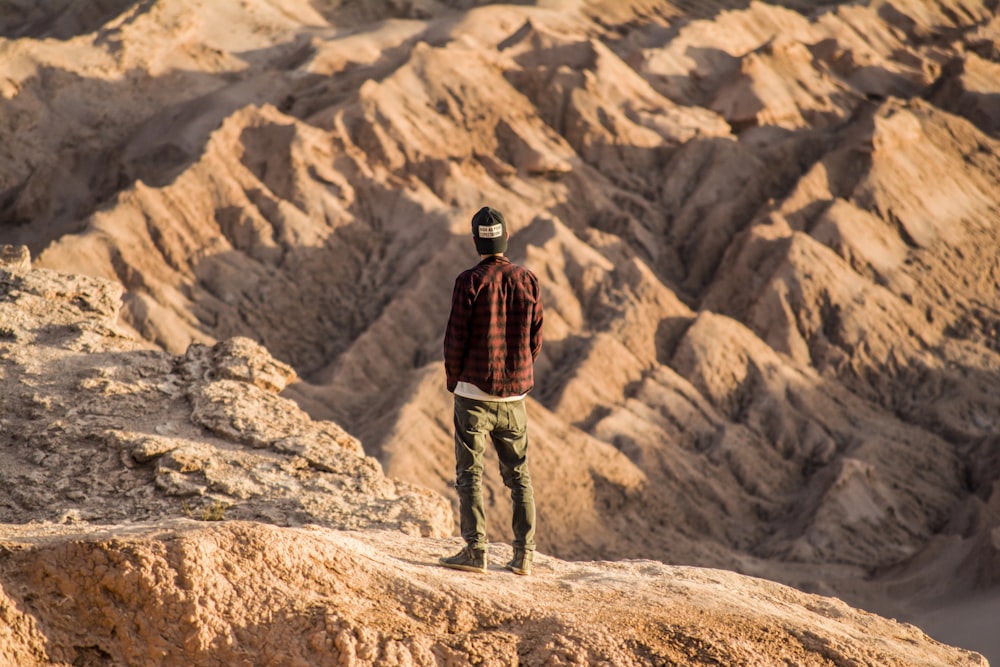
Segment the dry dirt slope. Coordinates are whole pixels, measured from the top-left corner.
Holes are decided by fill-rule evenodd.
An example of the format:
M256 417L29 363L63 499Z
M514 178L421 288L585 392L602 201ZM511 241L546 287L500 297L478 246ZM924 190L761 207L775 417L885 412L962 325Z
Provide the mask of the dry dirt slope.
M248 339L232 339L176 357L124 338L114 329L120 288L109 281L28 268L24 253L15 267L0 264L0 385L3 522L0 526L0 663L3 667L127 665L600 665L837 664L986 666L982 656L935 642L916 628L853 609L837 599L805 594L775 583L718 570L667 566L654 561L572 563L540 554L534 577L517 577L497 566L512 556L506 544L490 546L491 570L487 576L453 572L435 565L439 556L457 549L460 540L442 538L452 530L450 510L442 497L387 478L335 424L311 421L274 393L289 379L290 370Z
M124 320L140 335L172 352L236 335L257 339L305 380L285 390L314 416L334 420L360 439L390 474L448 494L451 474L448 396L442 386L440 343L451 280L474 259L465 234L469 214L485 201L506 210L515 227L513 254L541 276L548 305L547 341L531 408L544 551L570 558L648 558L737 569L882 610L993 591L1000 575L996 533L1000 522L998 234L998 24L996 2L967 0L872 2L822 6L809 15L768 2L697 3L548 1L508 7L457 2L369 3L272 2L212 3L161 1L82 4L9 2L0 86L0 236L38 250L41 265L111 278L127 286ZM504 536L505 496L494 478L493 537Z
M206 526L188 522L165 522L156 525L117 527L107 532L5 539L0 598L0 661L10 665L266 665L602 665L620 667L655 665L877 665L887 667L986 666L981 656L937 644L915 628L852 609L839 600L805 594L765 580L743 577L727 571L667 566L655 561L576 563L541 557L535 577L521 578L494 567L488 575L457 574L431 565L441 550L459 544L377 532L339 532L317 527L287 528L237 522ZM509 559L511 550L493 546L489 554L496 560Z

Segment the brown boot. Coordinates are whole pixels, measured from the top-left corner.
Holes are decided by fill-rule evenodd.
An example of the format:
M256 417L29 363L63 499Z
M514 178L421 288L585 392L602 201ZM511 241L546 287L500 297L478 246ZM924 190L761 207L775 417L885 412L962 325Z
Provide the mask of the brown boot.
M485 550L479 549L474 549L467 546L453 556L440 558L439 563L444 566L449 568L472 572L487 573L487 563Z
M526 576L531 574L533 556L534 552L526 550L522 548L515 548L513 559L504 566L511 571L518 575Z

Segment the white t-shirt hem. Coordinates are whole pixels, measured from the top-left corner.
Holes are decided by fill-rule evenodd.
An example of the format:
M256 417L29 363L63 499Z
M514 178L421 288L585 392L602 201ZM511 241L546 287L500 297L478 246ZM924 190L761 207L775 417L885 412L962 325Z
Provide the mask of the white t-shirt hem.
M456 386L454 393L465 398L476 400L498 402L512 402L524 399L528 394L523 394L515 396L501 397L490 394L484 391L477 386L471 383L463 381L459 381Z

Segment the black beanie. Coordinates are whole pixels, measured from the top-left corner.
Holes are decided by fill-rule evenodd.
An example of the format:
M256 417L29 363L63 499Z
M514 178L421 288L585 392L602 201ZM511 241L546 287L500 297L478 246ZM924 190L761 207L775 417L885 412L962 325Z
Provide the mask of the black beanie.
M472 217L472 229L477 251L481 256L507 252L507 231L505 219L500 211L487 207L483 207Z

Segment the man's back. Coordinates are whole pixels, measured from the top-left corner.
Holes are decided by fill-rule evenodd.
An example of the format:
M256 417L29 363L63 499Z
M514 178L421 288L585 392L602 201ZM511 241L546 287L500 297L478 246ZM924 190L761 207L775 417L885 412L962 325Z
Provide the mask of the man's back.
M500 396L513 396L527 393L533 387L533 363L540 351L542 340L542 307L537 278L528 270L512 263L502 255L484 257L475 267L464 272L456 279L452 301L452 309L445 336L444 347L448 389L452 392L459 381L469 382L489 394Z

